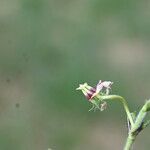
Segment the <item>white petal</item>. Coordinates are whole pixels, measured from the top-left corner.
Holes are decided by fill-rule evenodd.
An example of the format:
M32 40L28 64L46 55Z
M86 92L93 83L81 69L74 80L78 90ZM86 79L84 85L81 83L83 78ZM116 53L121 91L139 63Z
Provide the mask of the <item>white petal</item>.
M114 83L110 81L105 81L101 83L103 86L103 87L107 88L111 88L109 87Z

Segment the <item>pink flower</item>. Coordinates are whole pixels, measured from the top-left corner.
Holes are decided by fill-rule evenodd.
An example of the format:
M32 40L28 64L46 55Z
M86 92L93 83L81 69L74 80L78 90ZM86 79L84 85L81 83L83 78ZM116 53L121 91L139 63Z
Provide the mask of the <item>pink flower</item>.
M99 92L104 89L105 91L106 89L106 94L109 95L109 90L111 90L111 85L112 87L113 82L109 81L103 81L102 83L101 79L97 85L97 91Z
M102 81L100 80L96 86L97 87L92 87L87 84L88 83L80 84L79 87L75 90L82 90L83 94L85 95L88 100L93 100L91 99L98 98L99 100L100 94L103 94L108 95L109 93L110 88L111 90L111 85L114 83L110 81Z

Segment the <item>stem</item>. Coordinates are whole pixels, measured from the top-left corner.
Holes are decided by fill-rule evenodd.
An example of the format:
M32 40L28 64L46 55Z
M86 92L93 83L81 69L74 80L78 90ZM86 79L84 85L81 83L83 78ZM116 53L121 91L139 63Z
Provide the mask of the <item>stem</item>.
M143 109L141 109L137 117L134 125L132 129L131 130L132 133L136 132L141 126L143 121L144 121L144 119L146 116L147 112L144 112Z
M148 120L147 122L143 124L144 120L146 116L148 110L149 112L150 108L150 101L147 101L144 105L139 112L138 116L136 118L135 122L133 126L129 132L126 144L124 148L124 150L131 150L133 142L134 142L137 135L150 123Z
M147 121L143 124L142 129L146 128L150 123L150 120Z
M128 118L131 124L131 129L129 131L125 147L124 146L124 150L131 150L133 144L137 135L149 124L150 124L150 122L144 123L144 120L148 111L150 111L150 100L146 101L146 102L141 109L138 114L135 121L133 121L133 119L129 110L128 104L127 104L126 100L122 97L118 95L108 95L106 96L101 96L101 100L109 100L109 99L113 100L117 100L117 99L121 101L123 105Z
M129 134L126 142L126 146L125 144L124 150L131 150L133 144L135 140L136 136L135 136L130 133Z
M113 100L117 100L117 99L121 101L123 105L128 118L131 124L131 128L134 124L133 119L129 110L128 104L127 104L126 100L122 97L118 95L109 95L107 96L102 96L102 99L105 100L112 99Z

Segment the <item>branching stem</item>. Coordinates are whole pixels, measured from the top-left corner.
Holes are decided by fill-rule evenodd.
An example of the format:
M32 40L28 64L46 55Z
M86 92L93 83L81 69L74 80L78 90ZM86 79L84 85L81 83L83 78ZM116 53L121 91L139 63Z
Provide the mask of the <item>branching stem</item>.
M144 120L148 111L150 111L150 100L148 101L146 101L146 102L143 106L139 112L139 114L137 116L134 124L129 132L125 147L124 146L124 150L131 150L133 144L137 135L150 123L148 120L145 124L144 121L146 120Z

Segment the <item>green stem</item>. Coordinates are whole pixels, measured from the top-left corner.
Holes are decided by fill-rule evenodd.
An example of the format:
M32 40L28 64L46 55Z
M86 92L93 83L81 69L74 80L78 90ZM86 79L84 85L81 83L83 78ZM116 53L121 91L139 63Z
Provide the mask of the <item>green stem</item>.
M124 146L124 150L131 150L133 144L137 135L149 124L150 124L149 122L145 123L144 124L144 120L148 111L150 111L150 100L146 101L146 102L143 106L139 112L139 114L137 116L135 121L134 122L131 114L132 113L130 113L128 105L126 101L123 97L116 95L107 95L105 96L101 96L100 99L103 100L119 100L121 101L123 105L128 118L131 124L131 129L129 131L128 136L125 147Z
M131 128L134 124L133 119L129 110L128 104L127 104L126 100L122 97L118 95L110 95L106 96L102 96L102 99L105 100L111 99L114 100L120 100L121 101L123 105L128 118L131 124Z
M125 147L124 146L124 150L131 150L133 144L135 140L136 136L135 136L130 133L128 136Z
M132 133L136 132L141 126L142 124L143 121L144 123L144 118L145 118L148 111L149 111L150 101L146 101L146 102L143 106L139 112L138 117L137 115L136 120L134 125L132 129L131 130Z
M149 109L150 105L150 101L147 101L143 106L139 112L138 116L137 116L134 124L129 132L129 133L126 144L124 148L124 150L131 150L133 143L134 142L137 135L150 123L149 121L143 124L145 118L147 113L148 110L149 112L150 108Z

